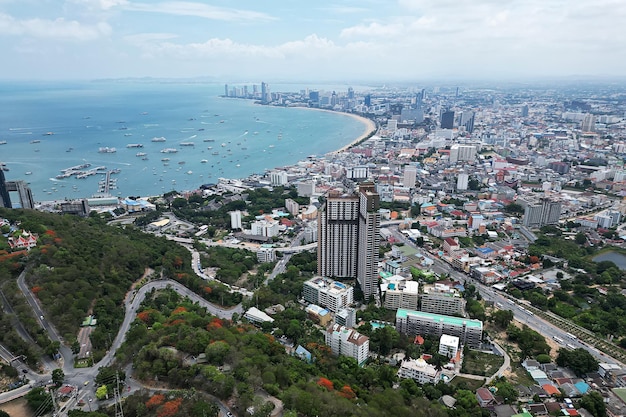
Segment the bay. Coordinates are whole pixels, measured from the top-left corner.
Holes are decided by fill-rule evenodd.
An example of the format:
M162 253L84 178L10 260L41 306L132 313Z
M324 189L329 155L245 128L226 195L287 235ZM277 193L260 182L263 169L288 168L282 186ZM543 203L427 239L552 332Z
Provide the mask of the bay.
M196 190L201 184L215 183L219 177L241 178L276 167L294 164L310 155L321 155L346 145L362 134L366 126L360 121L339 113L257 105L251 100L229 99L219 97L223 92L223 85L203 83L129 82L106 81L73 83L0 83L0 142L0 160L10 170L4 173L7 180L24 180L29 183L36 201L46 201L89 197L98 191L98 184L105 176L99 174L80 179L74 177L56 179L63 169L82 164L91 164L90 168L102 166L109 170L116 169L117 188L109 191L118 196L137 196L158 195L171 190ZM99 153L100 148L116 148L114 153ZM176 153L161 153L166 148L177 149ZM165 142L152 142L153 138L165 137ZM143 144L142 148L127 147L132 144Z

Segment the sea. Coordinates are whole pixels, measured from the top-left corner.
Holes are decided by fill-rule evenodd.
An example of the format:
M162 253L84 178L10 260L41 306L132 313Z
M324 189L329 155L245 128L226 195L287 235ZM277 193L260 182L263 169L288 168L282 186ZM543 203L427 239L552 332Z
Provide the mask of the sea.
M242 178L278 167L291 165L312 155L322 155L342 147L361 135L367 127L361 121L339 113L260 105L251 100L220 97L224 90L223 84L195 82L127 81L58 82L0 82L0 163L4 164L6 181L23 180L28 183L37 202L91 197L104 190L105 172L110 171L109 193L114 196L155 196L173 190L182 191L198 189L202 184L216 183L219 178ZM93 170L94 175L62 177L65 169L87 165L82 171Z

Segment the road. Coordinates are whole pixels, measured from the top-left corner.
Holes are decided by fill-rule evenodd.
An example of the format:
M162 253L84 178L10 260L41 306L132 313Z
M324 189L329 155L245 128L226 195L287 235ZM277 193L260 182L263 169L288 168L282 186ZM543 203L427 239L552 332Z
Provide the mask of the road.
M389 229L396 239L417 250L420 254L433 260L432 271L441 274L448 274L454 280L475 285L482 298L487 301L491 301L499 308L507 309L512 311L515 319L546 337L558 343L562 347L584 348L588 351L600 362L611 363L624 366L619 360L597 349L591 342L591 338L598 339L593 333L564 319L559 318L562 324L557 326L539 316L547 314L527 304L519 301L506 294L481 283L463 272L455 270L447 263L418 247L394 227ZM555 337L563 341L561 344ZM572 337L574 332L578 337Z

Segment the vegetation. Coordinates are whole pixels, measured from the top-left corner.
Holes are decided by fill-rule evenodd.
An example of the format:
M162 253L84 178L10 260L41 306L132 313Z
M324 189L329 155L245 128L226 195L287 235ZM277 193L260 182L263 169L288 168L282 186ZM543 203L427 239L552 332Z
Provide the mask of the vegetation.
M556 361L557 365L569 368L578 376L583 376L588 373L597 371L598 367L598 362L593 355L583 348L579 348L572 350L564 349L560 349Z

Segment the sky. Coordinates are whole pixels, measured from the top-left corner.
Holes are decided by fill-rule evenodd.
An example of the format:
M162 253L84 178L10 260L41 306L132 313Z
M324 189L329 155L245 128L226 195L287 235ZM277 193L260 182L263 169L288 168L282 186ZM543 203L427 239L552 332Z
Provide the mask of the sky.
M564 77L623 77L626 73L626 0L238 0L186 1L132 0L0 0L0 79L85 79L143 77L207 77L219 82L272 81L369 82L416 81L427 79L456 79L507 80Z

